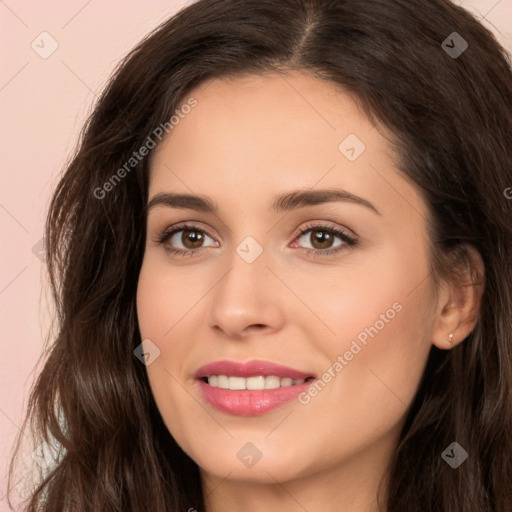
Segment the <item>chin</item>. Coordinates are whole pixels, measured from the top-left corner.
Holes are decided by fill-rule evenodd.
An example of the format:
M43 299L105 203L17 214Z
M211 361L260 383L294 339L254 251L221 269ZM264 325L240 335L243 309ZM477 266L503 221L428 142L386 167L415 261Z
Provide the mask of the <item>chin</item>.
M310 449L304 453L284 453L283 444L280 443L276 446L271 446L262 442L253 443L239 439L230 439L229 446L224 446L221 450L209 451L212 447L197 447L194 453L188 452L190 457L197 463L201 471L209 475L222 479L228 478L235 481L268 484L293 480L305 476L310 472L316 471L313 467L313 461L307 461L303 458L311 454Z

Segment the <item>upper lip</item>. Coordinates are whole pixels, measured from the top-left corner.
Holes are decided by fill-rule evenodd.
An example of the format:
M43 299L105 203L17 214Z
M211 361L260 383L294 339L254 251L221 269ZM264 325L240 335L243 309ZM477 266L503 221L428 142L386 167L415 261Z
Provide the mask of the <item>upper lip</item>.
M308 373L295 369L267 361L259 360L252 360L244 363L228 360L220 360L205 365L199 368L195 374L195 379L200 379L214 375L220 375L244 377L263 376L277 376L281 378L304 379L315 376L311 373Z

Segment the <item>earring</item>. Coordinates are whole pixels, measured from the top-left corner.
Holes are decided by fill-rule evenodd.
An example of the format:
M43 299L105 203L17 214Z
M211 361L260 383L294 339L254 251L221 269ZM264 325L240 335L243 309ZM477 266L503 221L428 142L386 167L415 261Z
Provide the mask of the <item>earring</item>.
M453 342L453 333L450 333L448 339L449 337L449 343L452 344Z

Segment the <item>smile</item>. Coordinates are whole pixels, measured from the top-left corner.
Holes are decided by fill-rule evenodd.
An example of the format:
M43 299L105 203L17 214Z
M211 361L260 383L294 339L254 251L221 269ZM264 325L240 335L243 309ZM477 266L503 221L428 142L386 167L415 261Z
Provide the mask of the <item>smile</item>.
M299 394L306 390L316 377L311 374L266 361L252 361L245 363L224 360L208 364L200 368L195 375L202 397L210 406L219 411L233 415L246 416L255 416L268 412L284 405L297 398Z
M287 387L301 384L305 382L305 379L280 378L279 376L263 376L263 375L245 378L243 377L220 375L213 375L206 378L207 383L212 387L216 387L224 389L237 390L252 390L275 389L282 387Z

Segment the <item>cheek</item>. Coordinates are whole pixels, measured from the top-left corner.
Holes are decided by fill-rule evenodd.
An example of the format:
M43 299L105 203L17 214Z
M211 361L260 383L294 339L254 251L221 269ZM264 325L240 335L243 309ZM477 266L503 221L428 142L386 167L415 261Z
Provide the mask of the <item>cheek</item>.
M198 281L191 286L184 272L167 272L159 259L152 254L144 260L140 273L137 290L137 314L141 339L148 339L158 347L159 355L146 369L152 393L162 418L169 431L188 453L192 450L189 441L189 435L194 423L189 420L201 415L203 411L191 397L184 387L189 384L190 377L183 369L191 367L190 361L193 329L190 329L190 317L195 318L193 323L197 326L197 318L193 317L193 307L206 292ZM182 331L188 325L189 330Z
M158 276L158 272L156 267L144 262L140 273L137 291L137 310L139 325L142 337L151 338L160 338L165 331L171 326L164 321L165 317L163 314L164 310L173 311L174 302L173 298L174 294L170 293L170 289L165 286L163 281ZM169 322L171 319L171 315L169 315Z
M423 257L409 258L398 251L375 259L374 263L345 271L336 280L333 275L317 281L318 289L325 293L310 294L314 308L321 312L322 319L332 332L319 336L310 335L317 345L317 350L328 356L321 380L326 382L310 395L311 407L329 411L334 421L329 422L329 438L338 439L342 429L349 438L357 432L358 439L370 439L397 426L403 418L416 393L429 354L434 323L434 295L430 280L424 277L429 275L427 260Z
M137 311L140 330L143 337L152 338L166 342L172 337L175 329L180 327L180 322L185 319L187 314L205 293L200 279L192 277L190 272L178 270L170 271L164 255L156 252L150 253L145 257L140 273L137 290Z
M376 353L380 347L388 351L393 346L415 351L418 344L425 344L430 335L434 317L434 293L430 286L428 261L419 244L412 244L412 249L396 244L378 251L356 255L346 263L317 270L314 275L301 272L301 277L289 275L288 281L293 283L295 293L310 309L294 319L306 333L304 339L313 341L323 354L329 354L331 361L348 349L355 339L364 347L369 347L371 341L381 340L374 344ZM293 306L285 305L284 309L292 310Z
M181 282L179 277L168 272L157 263L152 262L151 256L143 265L139 277L137 292L137 313L140 333L142 339L148 339L157 346L160 353L154 365L148 365L147 370L151 381L156 375L156 370L162 370L175 371L170 365L171 361L174 367L176 361L181 361L181 354L186 348L185 343L176 343L174 339L182 324L180 323L190 308L189 304L194 304L197 300L190 302L196 295L200 297L201 290L194 286L184 296L183 287L187 284Z

